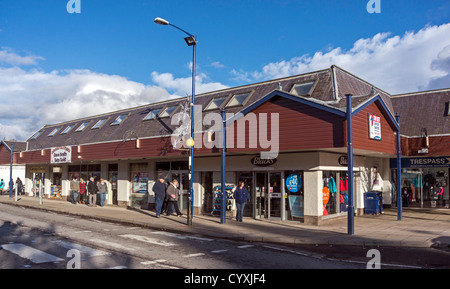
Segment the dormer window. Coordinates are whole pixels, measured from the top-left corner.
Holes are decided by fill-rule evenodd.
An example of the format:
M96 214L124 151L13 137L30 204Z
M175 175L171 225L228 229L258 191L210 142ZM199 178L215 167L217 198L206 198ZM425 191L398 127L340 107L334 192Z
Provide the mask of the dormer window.
M161 110L162 109L153 109L142 119L144 120L148 120L155 119L157 115L158 115Z
M250 97L251 93L249 92L247 93L235 94L226 105L227 109L229 107L240 106L245 105L245 104L248 100Z
M68 126L63 130L61 134L67 134L74 126L75 125L70 125Z
M54 129L53 130L48 136L50 137L55 135L60 129L60 127Z
M93 129L97 129L99 128L105 123L107 119L105 118L106 119L102 119L97 122L92 128Z
M37 132L31 139L35 139L40 136L43 132L43 130L41 130Z
M309 82L296 84L294 85L291 91L291 93L295 94L298 96L310 96L312 93L314 87L315 81L313 81Z
M208 104L204 110L206 111L209 110L220 109L225 101L228 97L226 96L222 97L218 97L211 100L209 104Z
M445 105L445 114L443 115L447 116L450 116L450 102L446 102Z
M111 126L118 125L129 115L127 114L123 114L125 115L121 115L119 116L110 124Z
M157 116L161 118L167 117L170 117L178 107L179 106L171 106L166 108Z
M84 130L89 124L91 122L85 122L83 123L77 128L75 132L80 132Z

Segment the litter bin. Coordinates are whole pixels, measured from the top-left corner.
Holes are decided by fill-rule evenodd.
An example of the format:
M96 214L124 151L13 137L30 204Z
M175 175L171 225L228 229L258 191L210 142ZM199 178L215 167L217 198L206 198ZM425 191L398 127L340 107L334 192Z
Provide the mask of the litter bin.
M367 214L380 214L383 212L383 208L382 193L380 192L368 192L364 194L364 213Z

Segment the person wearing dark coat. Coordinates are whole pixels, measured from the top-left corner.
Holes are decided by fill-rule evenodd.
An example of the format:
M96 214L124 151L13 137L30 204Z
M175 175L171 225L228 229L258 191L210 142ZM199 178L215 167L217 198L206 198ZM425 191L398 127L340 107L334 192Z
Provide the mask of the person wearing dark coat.
M235 198L237 212L236 213L236 219L239 223L243 221L243 214L244 208L248 198L249 198L249 194L248 190L244 187L244 182L240 181L238 186L235 190L233 194L234 200Z
M165 181L161 176L158 181L153 185L152 189L153 193L154 191L155 197L156 217L159 218L160 216L163 203L166 197L166 186Z
M97 207L96 206L96 199L97 193L99 190L97 185L93 177L91 177L87 187L89 196L89 206Z

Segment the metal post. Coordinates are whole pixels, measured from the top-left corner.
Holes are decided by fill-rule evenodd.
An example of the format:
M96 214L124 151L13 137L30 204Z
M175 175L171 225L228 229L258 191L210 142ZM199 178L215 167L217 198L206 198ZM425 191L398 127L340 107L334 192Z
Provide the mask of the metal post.
M348 211L348 235L354 235L354 216L353 193L353 156L352 133L352 95L347 93L346 97L347 103L347 129L348 151L348 204L349 202Z
M10 186L9 191L9 197L12 198L13 184L12 172L13 158L13 144L11 144L10 159L10 179L9 188Z
M397 218L398 220L402 220L402 211L401 180L401 148L400 127L400 119L398 111L396 114L396 121L398 125L399 128L397 132Z
M18 186L16 186L15 191L15 202L17 202L18 196Z
M193 207L194 197L193 184L194 162L194 146L191 146L190 151L190 192L188 208L187 225L192 225L193 213ZM195 80L196 58L196 45L193 45L193 53L192 76L192 91L191 114L191 139L194 140L194 120L195 110L194 112L195 104Z
M221 216L221 221L219 221L223 224L226 223L226 192L225 188L226 170L226 128L225 109L222 108L221 112L222 118L222 142L221 163L221 189L222 195L221 204L221 208L220 212Z

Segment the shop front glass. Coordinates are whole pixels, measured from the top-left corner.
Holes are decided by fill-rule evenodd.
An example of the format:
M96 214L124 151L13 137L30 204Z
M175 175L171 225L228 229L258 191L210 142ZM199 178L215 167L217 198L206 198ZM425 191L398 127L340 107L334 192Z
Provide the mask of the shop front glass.
M285 188L285 209L287 213L287 218L290 220L294 220L304 217L304 190L303 175L303 171L284 171L285 180L284 184Z
M132 207L143 208L147 206L148 190L148 179L149 175L148 168L148 163L130 163L130 180L131 184L130 205Z
M402 181L401 187L402 205L406 207L437 208L449 208L449 168L427 168L413 169L407 168L409 169L402 169L401 177ZM395 176L396 170L393 170L393 176Z
M187 210L188 204L188 199L190 195L189 165L188 161L170 161L166 162L156 162L156 175L155 180L157 180L161 177L165 179L167 183L171 183L174 178L178 181L178 187L180 194L178 200L178 206L180 210Z

